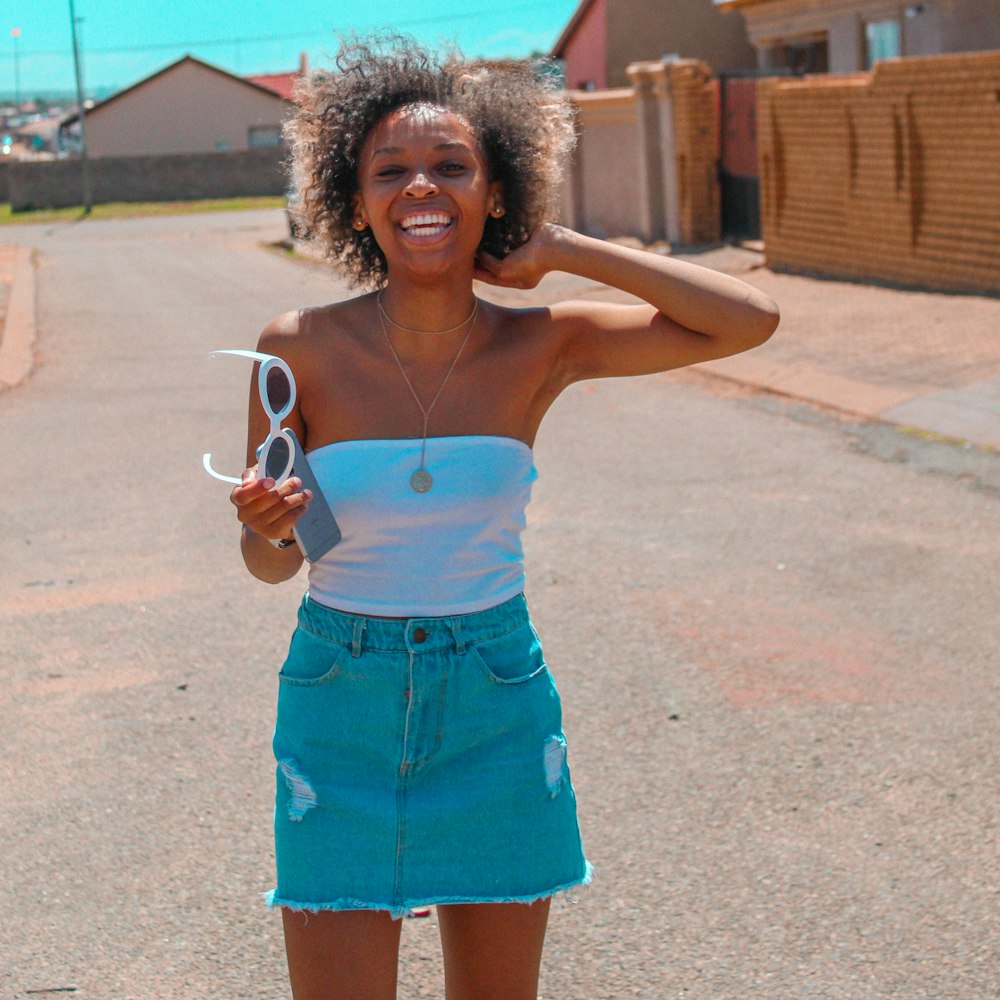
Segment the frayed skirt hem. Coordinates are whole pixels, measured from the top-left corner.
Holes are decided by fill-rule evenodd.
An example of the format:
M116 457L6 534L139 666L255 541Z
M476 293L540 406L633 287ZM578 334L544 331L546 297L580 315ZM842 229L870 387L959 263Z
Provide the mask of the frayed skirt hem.
M261 894L268 907L287 909L292 912L304 912L308 913L367 910L388 912L394 919L401 919L412 914L414 910L437 905L490 903L518 903L529 904L589 884L593 876L593 869L589 862L582 877L551 889L534 894L519 896L491 897L449 896L423 897L399 903L383 903L346 898L324 903L306 903L279 897L276 889Z

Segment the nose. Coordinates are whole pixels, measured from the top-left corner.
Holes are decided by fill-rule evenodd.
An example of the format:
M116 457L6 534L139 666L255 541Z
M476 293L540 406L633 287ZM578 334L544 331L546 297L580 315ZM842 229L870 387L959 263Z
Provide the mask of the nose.
M411 197L426 197L437 193L437 187L426 172L422 171L416 171L404 190L404 195Z

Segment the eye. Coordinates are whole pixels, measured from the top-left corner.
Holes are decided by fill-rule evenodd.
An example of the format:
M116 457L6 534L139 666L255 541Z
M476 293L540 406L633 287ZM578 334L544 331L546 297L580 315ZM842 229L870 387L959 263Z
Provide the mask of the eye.
M388 165L378 169L374 175L377 178L389 179L399 176L402 172L402 167L392 165Z
M442 173L455 175L466 171L467 167L465 163L458 161L448 161L438 168Z

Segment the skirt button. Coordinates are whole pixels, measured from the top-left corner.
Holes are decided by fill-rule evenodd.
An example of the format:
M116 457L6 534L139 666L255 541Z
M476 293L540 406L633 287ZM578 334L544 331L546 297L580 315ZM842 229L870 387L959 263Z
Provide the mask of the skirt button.
M421 627L417 627L413 633L413 641L417 643L422 643L426 640L428 633Z

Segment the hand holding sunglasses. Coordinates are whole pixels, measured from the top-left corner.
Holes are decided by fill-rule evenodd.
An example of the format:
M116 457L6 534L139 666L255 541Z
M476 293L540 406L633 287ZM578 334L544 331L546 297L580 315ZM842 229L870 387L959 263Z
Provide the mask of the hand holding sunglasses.
M294 473L302 482L302 488L312 492L312 500L293 528L293 534L305 558L312 563L340 541L341 533L338 525L297 439L291 429L281 427L281 422L292 410L296 397L296 386L290 367L281 358L255 351L231 349L210 352L210 356L226 354L243 357L260 362L257 380L260 402L270 421L269 433L258 450L258 479L274 479L272 490L276 490ZM212 466L210 452L203 455L203 468L213 478L238 486L243 485L244 479L218 473Z
M210 356L231 355L248 358L260 362L257 381L261 404L270 421L269 433L258 451L258 478L274 478L276 490L291 475L294 457L294 437L289 429L281 428L281 422L292 410L296 396L296 386L291 370L285 361L275 356L253 351L231 349L210 352ZM203 455L203 465L206 472L218 480L241 486L243 479L218 473L212 466L210 452Z

